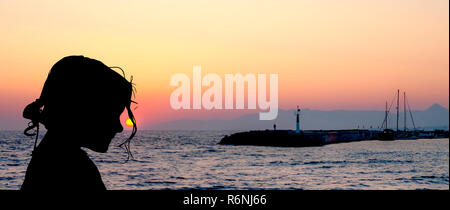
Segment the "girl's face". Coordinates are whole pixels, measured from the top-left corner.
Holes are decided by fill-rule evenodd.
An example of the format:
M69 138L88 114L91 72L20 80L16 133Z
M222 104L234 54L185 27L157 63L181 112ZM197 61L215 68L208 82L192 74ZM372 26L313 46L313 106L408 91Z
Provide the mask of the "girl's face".
M88 148L94 151L103 153L107 152L109 145L116 134L123 131L123 127L120 120L120 115L125 110L125 105L119 108L115 108L108 106L98 107L91 112L91 116L95 116L95 119L88 120L90 125L85 129L86 131L81 138L81 146Z

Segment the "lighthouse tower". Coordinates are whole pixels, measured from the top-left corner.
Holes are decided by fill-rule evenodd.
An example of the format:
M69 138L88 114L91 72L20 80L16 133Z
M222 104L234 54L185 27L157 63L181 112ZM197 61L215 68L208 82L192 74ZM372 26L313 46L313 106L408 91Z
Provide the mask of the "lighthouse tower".
M297 134L300 133L300 126L299 117L300 111L299 106L297 106L296 119L296 132Z

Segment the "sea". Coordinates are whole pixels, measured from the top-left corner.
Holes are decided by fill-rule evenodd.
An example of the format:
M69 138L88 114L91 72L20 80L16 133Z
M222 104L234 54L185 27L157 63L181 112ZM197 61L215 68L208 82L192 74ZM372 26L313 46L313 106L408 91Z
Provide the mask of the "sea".
M282 147L217 145L221 138L236 131L139 131L131 143L131 149L134 159L127 161L127 152L116 146L129 136L129 132L120 133L113 140L107 153L98 153L85 149L98 167L107 188L111 190L182 190L189 189L212 190L374 190L413 190L432 189L449 190L449 139L428 139L385 141L374 140L327 145L319 147L287 148ZM18 190L22 184L27 166L30 161L34 140L23 135L22 131L0 131L0 190Z

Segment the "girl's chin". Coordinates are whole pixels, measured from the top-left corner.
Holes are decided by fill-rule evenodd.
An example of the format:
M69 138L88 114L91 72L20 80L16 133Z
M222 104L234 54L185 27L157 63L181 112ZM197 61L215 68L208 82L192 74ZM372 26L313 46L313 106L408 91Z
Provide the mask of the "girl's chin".
M85 147L96 152L102 153L106 153L108 151L109 145L105 147L103 146L94 146L90 145L92 146L87 146Z

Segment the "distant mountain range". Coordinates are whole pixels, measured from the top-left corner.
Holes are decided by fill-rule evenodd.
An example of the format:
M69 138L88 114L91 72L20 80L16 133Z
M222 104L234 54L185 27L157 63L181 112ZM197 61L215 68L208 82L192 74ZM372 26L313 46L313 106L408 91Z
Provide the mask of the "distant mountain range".
M201 120L183 119L157 124L148 128L154 130L251 130L272 129L275 123L278 129L295 129L295 110L279 110L277 119L270 121L260 121L258 113L244 115L235 119L229 120ZM326 111L306 109L302 109L300 116L301 129L351 129L358 128L376 129L381 126L385 115L384 111L369 111L347 110L338 110ZM425 110L415 110L411 111L414 121L416 127L420 129L444 129L448 130L449 126L449 110L443 107L438 104L434 104ZM389 117L388 124L389 128L396 128L396 112L391 110ZM399 128L403 130L404 126L404 114L400 111L399 124ZM407 114L407 128L412 130L413 126L409 111Z

